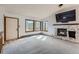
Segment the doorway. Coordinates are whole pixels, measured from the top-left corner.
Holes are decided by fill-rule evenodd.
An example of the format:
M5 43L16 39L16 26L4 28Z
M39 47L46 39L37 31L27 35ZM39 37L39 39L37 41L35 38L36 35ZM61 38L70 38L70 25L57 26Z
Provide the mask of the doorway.
M13 17L4 16L4 41L16 39L20 38L19 37L19 18Z

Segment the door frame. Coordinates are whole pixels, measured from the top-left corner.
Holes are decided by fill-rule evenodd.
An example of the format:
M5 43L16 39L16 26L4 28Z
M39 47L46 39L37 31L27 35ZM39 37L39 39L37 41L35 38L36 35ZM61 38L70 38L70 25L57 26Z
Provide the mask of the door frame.
M17 39L19 39L19 18L14 17L4 16L4 43L6 40L6 22L7 18L16 19L17 21Z

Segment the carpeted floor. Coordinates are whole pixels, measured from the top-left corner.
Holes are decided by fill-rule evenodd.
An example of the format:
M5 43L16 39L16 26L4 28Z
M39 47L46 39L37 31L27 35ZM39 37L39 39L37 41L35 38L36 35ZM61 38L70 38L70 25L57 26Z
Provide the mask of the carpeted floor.
M10 42L9 43L4 45L2 51L3 54L79 54L79 44L75 44L75 43L62 40L56 39L52 37L41 35L34 35L36 36L27 37L17 40Z

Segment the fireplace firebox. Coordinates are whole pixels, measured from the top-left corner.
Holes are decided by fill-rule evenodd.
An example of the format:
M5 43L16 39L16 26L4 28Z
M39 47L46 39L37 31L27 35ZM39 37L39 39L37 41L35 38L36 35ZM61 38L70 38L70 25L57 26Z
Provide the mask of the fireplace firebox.
M61 28L57 28L57 36L67 36L67 29Z
M74 31L68 31L69 37L74 38L76 38L76 34L75 36L76 32Z

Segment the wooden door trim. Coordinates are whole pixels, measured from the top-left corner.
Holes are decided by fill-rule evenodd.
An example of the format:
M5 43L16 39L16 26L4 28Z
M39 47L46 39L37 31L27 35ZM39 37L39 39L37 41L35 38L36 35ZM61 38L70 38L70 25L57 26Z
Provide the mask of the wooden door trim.
M17 39L19 39L19 18L14 17L4 16L4 41L6 41L6 18L16 19L17 21Z

